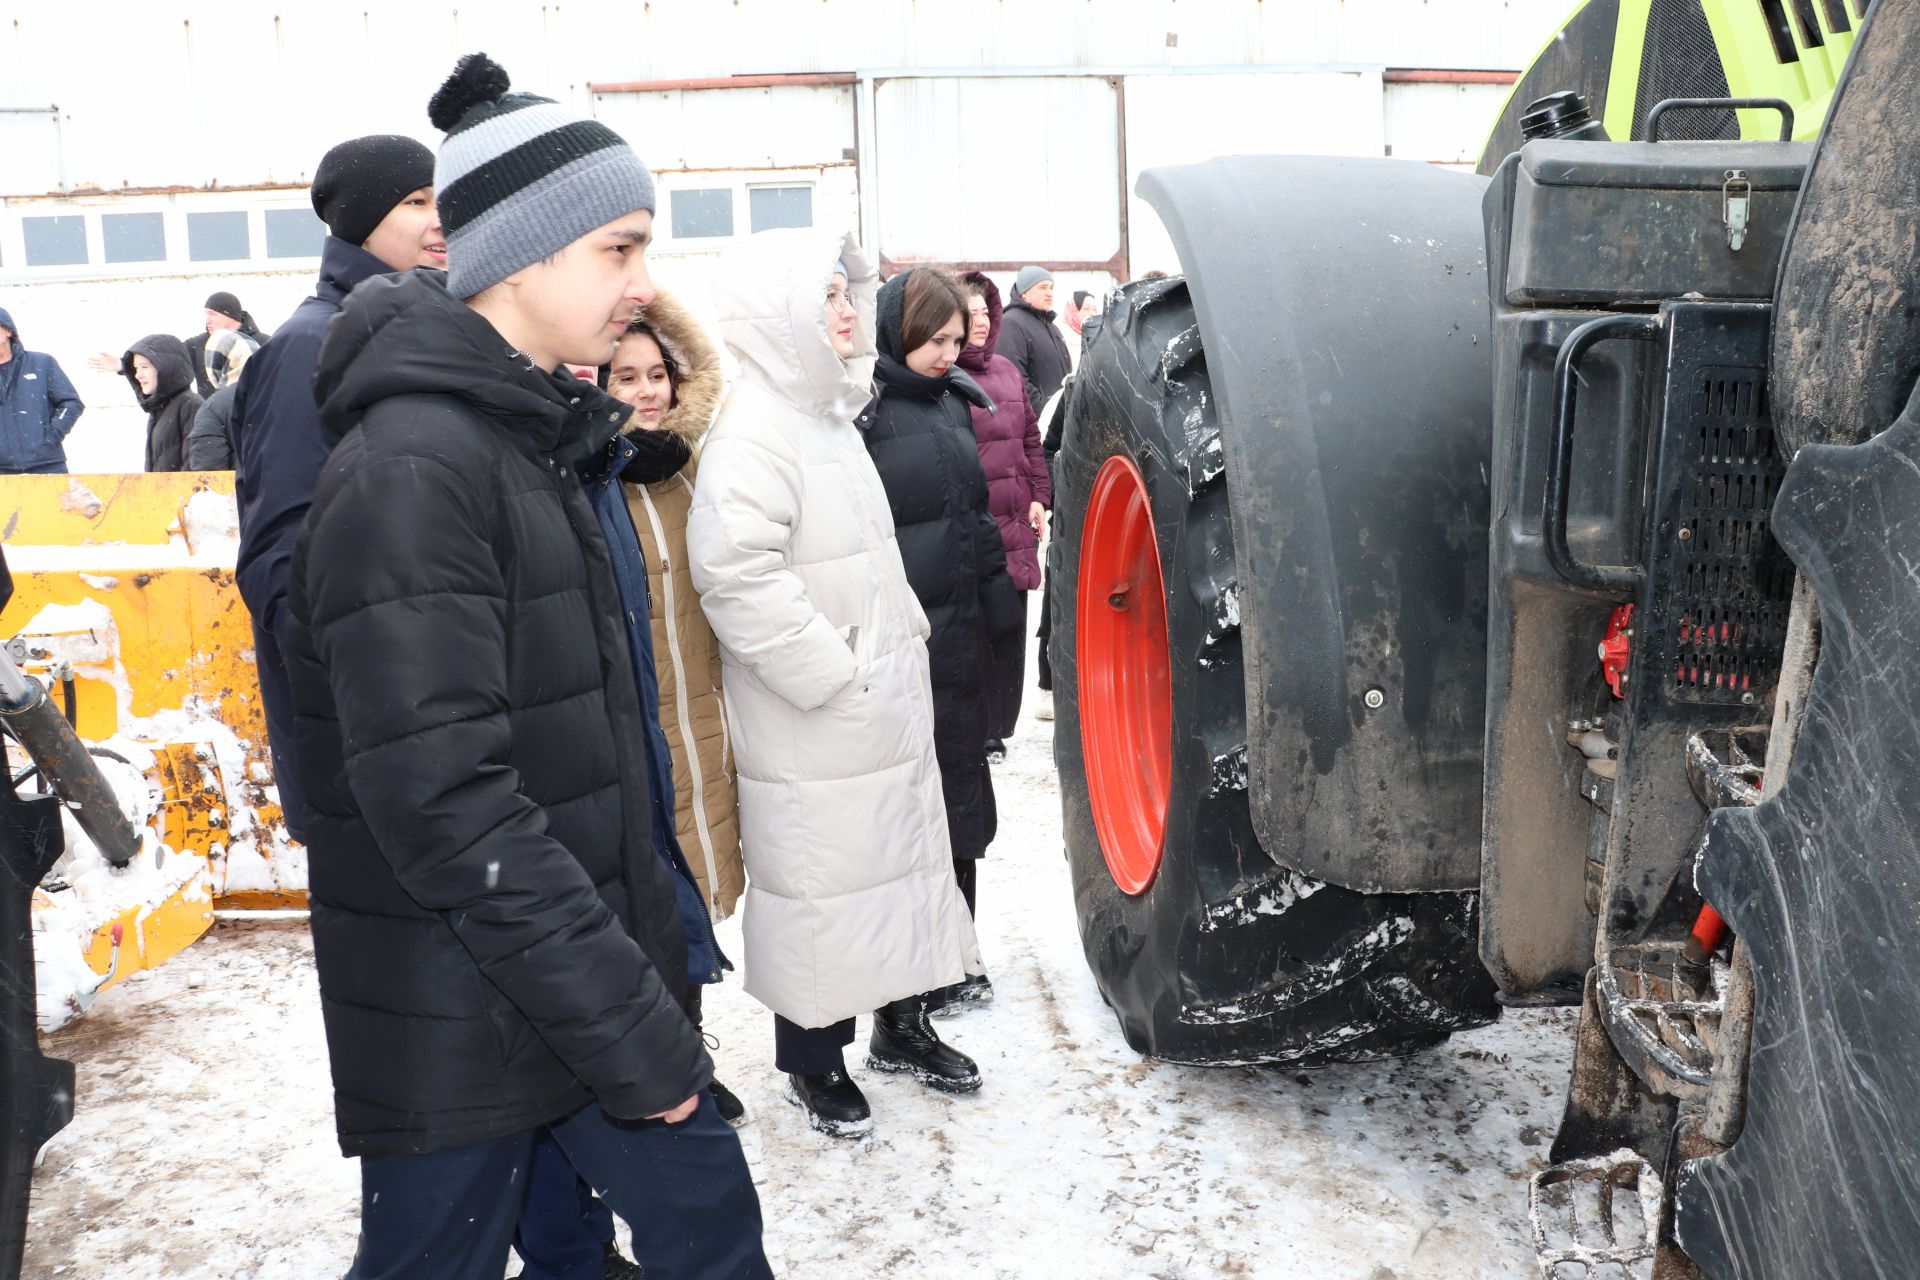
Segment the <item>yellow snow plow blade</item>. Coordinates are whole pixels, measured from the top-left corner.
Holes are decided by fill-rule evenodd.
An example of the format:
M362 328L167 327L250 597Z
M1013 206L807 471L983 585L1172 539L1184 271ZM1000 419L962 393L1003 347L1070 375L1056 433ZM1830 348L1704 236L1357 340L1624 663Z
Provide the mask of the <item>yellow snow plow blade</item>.
M254 662L251 619L234 581L237 528L232 473L0 476L0 528L16 590L0 619L0 633L18 665L47 682L53 698L70 697L76 727L143 839L141 852L127 867L112 867L71 820L67 822L68 852L33 898L41 1025L57 1026L90 1005L93 991L175 955L211 926L213 907L304 907L306 853L287 836L274 785ZM10 760L17 774L24 765L15 749Z

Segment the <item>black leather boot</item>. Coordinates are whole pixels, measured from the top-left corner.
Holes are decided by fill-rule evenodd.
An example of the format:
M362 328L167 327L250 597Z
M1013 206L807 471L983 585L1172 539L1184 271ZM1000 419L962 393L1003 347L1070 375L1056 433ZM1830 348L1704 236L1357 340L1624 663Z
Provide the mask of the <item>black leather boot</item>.
M867 1067L880 1072L908 1074L931 1088L950 1093L971 1093L981 1088L982 1080L974 1060L941 1041L928 1020L924 997L917 996L889 1004L875 1011Z
M805 1109L811 1127L830 1136L841 1138L859 1138L871 1133L872 1124L870 1108L860 1089L843 1071L835 1070L816 1075L789 1074L789 1100Z
M964 981L944 989L945 1000L942 1007L930 1011L930 1016L936 1018L951 1018L969 1010L992 1002L994 998L994 988L985 974L968 976Z

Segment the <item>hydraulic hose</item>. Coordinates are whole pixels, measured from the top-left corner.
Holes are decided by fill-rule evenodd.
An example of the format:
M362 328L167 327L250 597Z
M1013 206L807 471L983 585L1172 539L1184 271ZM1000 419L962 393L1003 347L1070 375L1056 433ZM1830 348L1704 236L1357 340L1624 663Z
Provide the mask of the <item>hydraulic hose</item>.
M23 673L5 651L0 648L0 717L59 798L68 805L79 825L113 867L127 866L139 851L140 840L112 788L84 744L43 685Z

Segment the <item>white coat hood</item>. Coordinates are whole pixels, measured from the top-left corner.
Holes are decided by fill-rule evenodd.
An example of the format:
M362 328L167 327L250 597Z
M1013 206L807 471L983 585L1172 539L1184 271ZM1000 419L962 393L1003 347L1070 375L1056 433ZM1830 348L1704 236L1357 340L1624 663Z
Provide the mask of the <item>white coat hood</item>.
M802 1027L821 1027L981 971L978 943L955 874L935 742L927 620L905 576L886 493L853 420L869 401L877 275L852 237L786 229L754 236L725 263L715 295L722 337L742 366L706 442L687 524L687 563L704 612L721 647L726 713L736 766L741 847L748 877L742 926L747 994ZM835 258L846 261L856 313L857 358L844 363L831 351L823 302Z
M877 271L851 232L836 234L815 228L789 228L756 233L721 260L713 291L721 338L740 364L742 381L754 383L806 415L850 422L872 398L875 301L879 285ZM844 362L831 347L824 302L836 259L849 269L849 292L855 308L855 355Z

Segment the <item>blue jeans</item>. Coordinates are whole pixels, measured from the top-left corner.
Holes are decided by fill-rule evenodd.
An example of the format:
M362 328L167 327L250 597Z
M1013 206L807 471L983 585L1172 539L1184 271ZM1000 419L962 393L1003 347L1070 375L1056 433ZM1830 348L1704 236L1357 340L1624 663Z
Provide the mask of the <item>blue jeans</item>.
M703 1090L694 1116L681 1124L617 1121L591 1104L572 1116L541 1129L425 1154L363 1157L361 1243L346 1280L491 1280L502 1273L528 1193L531 1173L543 1136L632 1229L635 1256L650 1280L772 1280L761 1246L761 1212L738 1136L716 1113L710 1094Z

